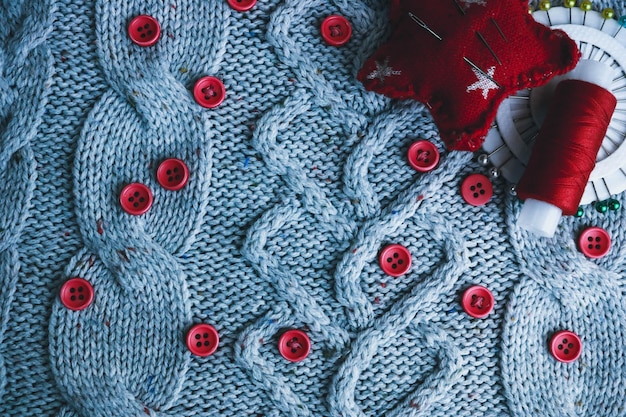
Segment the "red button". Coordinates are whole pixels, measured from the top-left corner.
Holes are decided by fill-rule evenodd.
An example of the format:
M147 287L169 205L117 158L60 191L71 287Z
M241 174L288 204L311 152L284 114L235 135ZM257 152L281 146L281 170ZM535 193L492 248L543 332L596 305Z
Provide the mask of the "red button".
M243 12L252 9L256 3L256 0L228 0L228 5L229 3L230 7L237 11Z
M321 29L321 33L324 40L331 46L341 46L347 43L351 36L352 32L352 28L349 22L344 17L336 15L331 15L322 22Z
M157 179L160 185L165 189L174 191L179 190L185 186L188 180L189 174L188 166L180 159L171 158L163 161L157 169Z
M206 76L197 81L194 87L194 97L197 103L203 107L208 108L214 108L218 106L223 102L226 93L224 84L217 78L210 76Z
M128 27L128 33L132 41L139 46L146 47L154 45L157 42L160 35L160 26L157 20L151 16L143 15L139 15L131 21Z
M435 168L439 161L440 157L438 149L432 142L425 140L420 140L413 143L410 147L407 155L409 163L417 172L427 172Z
M466 313L472 317L477 318L484 318L492 311L494 303L494 298L491 292L487 288L480 286L472 286L465 291L462 298L462 306Z
M481 206L487 203L491 198L493 194L493 188L490 180L485 175L479 174L472 174L464 180L461 186L461 193L464 200L469 204L473 206Z
M59 293L62 304L69 309L76 311L82 310L88 307L93 300L94 292L92 285L87 281L81 278L71 278L63 284Z
M579 337L574 333L570 331L560 331L553 336L550 343L550 347L551 353L556 360L558 361L567 363L572 362L578 359L582 351L582 343Z
M153 200L152 192L150 190L146 185L139 183L132 183L125 186L120 195L120 203L124 211L133 215L140 215L146 213L151 207Z
M584 255L590 258L601 258L607 254L611 245L611 240L607 231L599 227L591 227L584 230L579 237L579 248Z
M379 263L381 267L386 274L394 277L398 277L404 274L409 270L412 261L410 253L406 247L398 244L387 245L380 253L379 258Z
M195 355L203 357L209 356L215 352L219 343L219 336L217 331L213 326L206 324L197 324L188 331L186 342L189 350Z
M281 355L286 359L292 362L298 362L304 360L309 354L311 345L309 337L303 332L299 330L293 329L285 332L279 339L278 347Z

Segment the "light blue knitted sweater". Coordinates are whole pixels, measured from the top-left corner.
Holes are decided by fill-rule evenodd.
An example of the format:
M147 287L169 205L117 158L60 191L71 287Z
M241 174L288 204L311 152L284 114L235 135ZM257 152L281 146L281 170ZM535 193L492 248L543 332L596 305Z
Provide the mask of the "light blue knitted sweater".
M603 216L590 208L582 218L564 218L554 239L537 238L514 226L521 204L500 178L494 180L494 198L484 207L469 206L458 191L465 175L488 171L468 153L445 152L428 112L419 103L394 101L365 91L354 76L365 60L389 34L387 0L259 1L250 12L236 12L223 0L2 0L0 12L0 416L91 417L190 416L473 416L626 416L626 237L624 209ZM604 227L614 242L608 256L592 262L576 250L576 235L588 225ZM377 252L388 243L401 243L412 252L411 271L397 279L384 274L377 262ZM438 169L422 175L410 168L404 155L417 138L432 140L442 151ZM570 364L555 361L548 349L550 334L568 328L580 335L584 347L580 359ZM119 191L130 182L146 183L154 194L154 206L143 216L131 216L120 208ZM474 283L489 288L495 296L495 310L484 319L473 319L461 309L460 294ZM194 356L185 344L185 333L196 323L210 323L221 335L218 350L209 357ZM228 92L224 103L216 109L200 108L190 93L196 80L205 74L221 78ZM126 31L129 20L140 13L156 17L163 31L157 45L145 49L131 43ZM180 157L190 168L189 184L176 193L160 187L154 175L160 160ZM89 308L73 312L61 303L58 290L71 277L82 277L93 285L95 297ZM283 359L276 346L285 329L303 329L311 339L311 353L297 364ZM320 22L331 13L346 16L354 29L349 44L339 48L326 45L319 34ZM623 2L596 1L595 9L610 6L621 16Z

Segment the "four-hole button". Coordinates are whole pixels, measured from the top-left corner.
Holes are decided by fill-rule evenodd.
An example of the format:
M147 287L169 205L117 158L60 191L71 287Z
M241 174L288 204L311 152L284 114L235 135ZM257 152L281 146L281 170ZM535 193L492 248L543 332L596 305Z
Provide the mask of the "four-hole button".
M490 290L482 286L475 285L468 288L464 293L462 297L462 306L465 312L472 317L477 318L484 318L492 311L494 303L494 297Z
M550 347L551 353L556 360L562 362L567 363L572 362L578 359L582 351L582 343L578 335L568 330L563 330L555 333L550 342Z
M336 15L332 15L323 20L321 27L321 34L324 40L331 46L342 46L348 42L352 34L352 27L346 18Z
M146 185L139 183L131 183L124 187L120 195L120 203L124 211L133 215L140 215L146 213L151 207L153 200L153 196L151 190Z
M231 8L237 11L238 11L242 12L247 11L253 8L257 1L258 0L228 0L228 3Z
M219 343L219 336L217 331L212 325L202 323L193 326L188 332L186 342L188 349L195 355L203 357L209 356L215 352Z
M386 274L394 277L398 277L406 273L409 269L411 265L411 254L407 248L399 244L392 244L383 248L379 255L379 263L382 269Z
M225 87L221 80L215 77L207 76L199 79L195 84L193 92L196 102L201 106L207 108L214 108L220 105L224 100L226 93Z
M461 186L461 193L464 200L469 204L473 206L481 206L487 203L491 198L493 194L493 187L491 182L485 175L479 174L472 174L464 180Z
M187 165L182 160L174 158L170 158L163 161L159 166L157 170L157 180L162 187L168 190L174 191L179 190L185 186L189 177L189 171Z
M69 309L76 311L82 310L88 307L93 300L94 295L94 291L92 286L89 282L82 278L71 278L62 285L59 295L62 304Z
M599 227L591 227L584 230L579 237L579 248L584 255L590 258L601 258L607 254L611 245L611 240L607 231Z
M298 362L304 360L309 355L311 344L310 340L306 333L300 330L293 329L285 332L279 339L278 346L280 354L286 359L292 362Z
M436 146L431 142L427 140L420 140L413 143L409 148L407 155L408 162L412 168L419 172L428 172L435 168L439 161L440 155Z
M153 46L158 41L160 34L160 25L156 19L147 15L140 15L133 18L128 27L128 33L131 40L136 44L143 47Z

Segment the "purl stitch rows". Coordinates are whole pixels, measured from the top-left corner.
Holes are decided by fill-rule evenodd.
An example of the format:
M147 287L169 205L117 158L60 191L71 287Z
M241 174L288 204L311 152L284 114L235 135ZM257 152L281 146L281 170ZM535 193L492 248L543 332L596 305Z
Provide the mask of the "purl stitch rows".
M134 0L6 0L0 5L0 416L90 417L159 416L551 416L624 416L626 392L625 209L605 216L588 209L582 218L564 218L554 240L534 237L514 226L521 206L502 179L494 179L494 198L484 207L469 206L459 195L460 182L471 173L485 171L467 152L446 152L427 110L419 103L394 101L365 91L354 77L365 60L389 34L387 2L383 0L347 1L260 1L247 13L236 12L223 0L138 1ZM576 235L589 224L604 227L612 237L612 250L601 260L587 260L576 248ZM84 311L70 311L59 301L59 288L71 277L82 277L94 285L94 302ZM400 243L411 251L413 265L407 274L395 279L382 273L376 254L388 243ZM569 328L581 337L584 348L579 360L568 365L554 360L547 349L551 334ZM131 216L120 209L119 192L130 182L144 182L154 193L153 207L143 216ZM209 323L219 331L219 349L209 357L192 356L185 344L186 331L197 323ZM476 283L489 288L495 296L495 308L485 319L473 319L460 308L461 293ZM442 152L436 170L423 174L410 169L405 156L410 144L420 138L431 140ZM292 327L304 330L311 339L311 352L303 362L290 363L278 354L277 342L281 334ZM201 108L190 93L196 80L206 75L219 77L226 85L226 100L216 109ZM161 39L146 49L133 44L125 31L130 20L141 13L155 17L161 25ZM159 162L171 157L183 159L191 171L187 185L177 192L162 188L155 177ZM320 22L331 13L346 16L354 29L349 43L339 48L325 44L319 33ZM622 16L624 3L595 1L595 8L612 7Z

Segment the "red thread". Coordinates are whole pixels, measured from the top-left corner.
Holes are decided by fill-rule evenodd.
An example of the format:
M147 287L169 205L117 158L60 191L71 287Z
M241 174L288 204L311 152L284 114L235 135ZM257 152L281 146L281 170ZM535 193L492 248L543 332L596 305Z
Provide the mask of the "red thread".
M617 101L613 94L598 85L578 80L564 80L557 86L546 118L539 132L531 157L524 174L516 189L518 196L524 200L530 198L549 203L560 208L564 215L572 215L576 213L590 175L596 164L596 157L606 133Z

